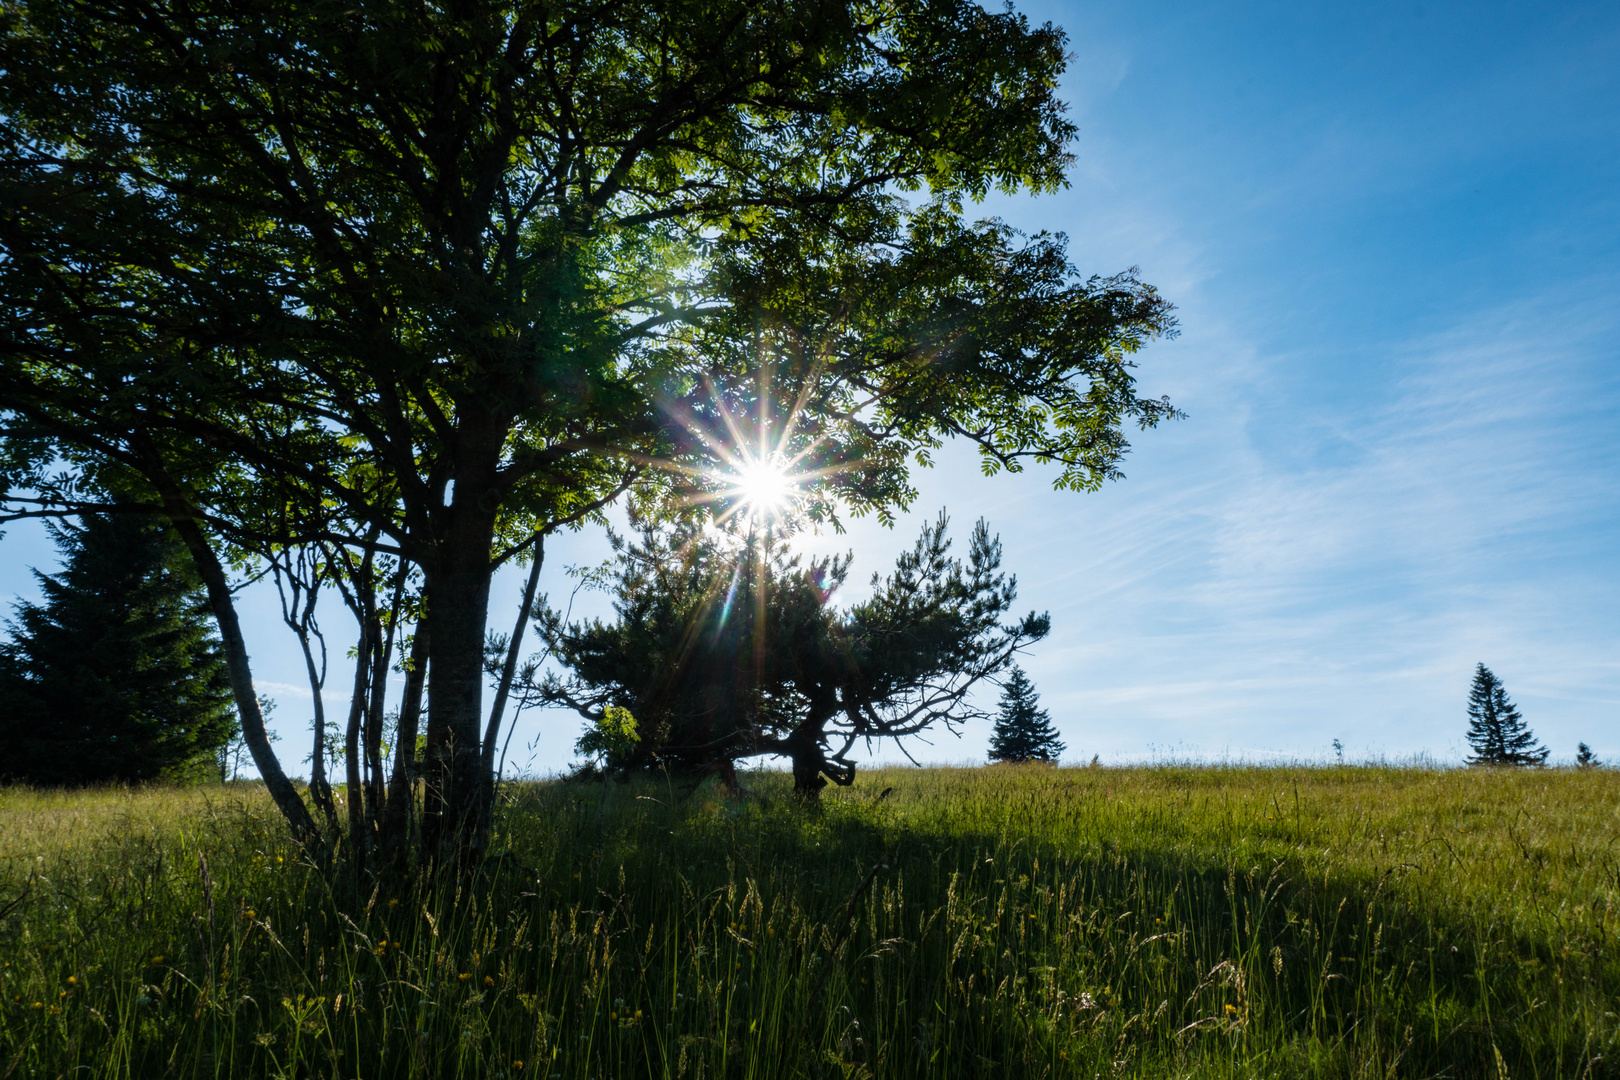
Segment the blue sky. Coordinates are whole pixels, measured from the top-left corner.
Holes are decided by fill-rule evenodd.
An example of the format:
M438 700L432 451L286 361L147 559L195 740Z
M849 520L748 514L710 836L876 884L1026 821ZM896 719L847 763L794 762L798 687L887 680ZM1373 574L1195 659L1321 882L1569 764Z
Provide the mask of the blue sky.
M1020 10L1068 29L1074 58L1064 87L1081 131L1069 190L1054 196L999 199L984 208L1022 228L1065 231L1079 268L1106 274L1135 264L1178 305L1183 335L1141 354L1142 389L1169 395L1189 417L1138 437L1122 481L1097 494L1054 493L1043 470L986 479L961 447L920 476L921 499L893 532L865 520L807 547L856 553L855 584L884 567L942 505L962 536L981 514L1002 537L1026 605L1051 610L1054 632L1025 661L1075 760L1330 758L1335 737L1351 756L1462 758L1465 697L1475 663L1493 667L1558 760L1572 757L1577 739L1620 761L1620 179L1620 8L1612 4L1023 4ZM258 679L282 704L275 719L301 748L308 700L296 655L277 629L273 595L244 596ZM515 765L544 773L565 766L579 724L565 713L525 714L513 743ZM5 540L0 592L34 593L22 567L53 563L36 531L15 528ZM599 532L553 542L543 590L566 593L563 566L602 558ZM913 750L933 762L983 760L987 724ZM502 579L493 625L509 630L519 582Z

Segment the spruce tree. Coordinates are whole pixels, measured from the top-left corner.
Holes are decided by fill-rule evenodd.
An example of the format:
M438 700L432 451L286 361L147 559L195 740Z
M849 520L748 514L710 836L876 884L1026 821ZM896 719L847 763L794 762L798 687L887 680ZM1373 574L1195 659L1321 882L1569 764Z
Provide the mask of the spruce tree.
M1594 768L1601 767L1601 763L1587 744L1579 741L1577 748L1576 765L1581 768Z
M1503 684L1482 662L1477 667L1470 693L1468 706L1469 724L1467 736L1475 754L1467 760L1471 764L1524 766L1545 764L1549 749L1540 745L1515 705L1508 699Z
M1003 687L998 716L993 730L989 756L994 761L1019 762L1034 760L1054 762L1065 748L1051 722L1047 711L1039 707L1039 698L1032 683L1019 666L1015 666Z
M0 746L6 747L0 777L46 786L204 776L217 768L217 755L235 727L227 673L211 628L206 602L186 552L161 523L137 512L84 515L79 526L59 525L51 530L64 562L55 576L36 572L44 603L17 605L11 640L0 646Z

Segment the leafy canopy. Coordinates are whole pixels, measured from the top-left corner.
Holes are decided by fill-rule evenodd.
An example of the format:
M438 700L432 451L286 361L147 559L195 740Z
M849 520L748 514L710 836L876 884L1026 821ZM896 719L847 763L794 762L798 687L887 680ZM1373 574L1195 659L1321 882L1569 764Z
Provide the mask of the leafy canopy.
M1077 282L1055 236L1025 242L1000 225L964 223L960 202L999 189L1059 187L1072 128L1051 93L1062 64L1063 34L971 3L559 5L475 5L453 18L409 3L88 7L41 0L6 9L0 109L7 211L0 218L3 343L12 477L68 502L84 493L41 469L59 452L83 467L107 457L172 474L215 529L250 545L377 524L386 542L428 565L460 515L447 485L467 483L507 535L583 513L655 464L689 477L732 438L726 416L760 417L781 436L793 407L792 451L823 472L825 491L857 509L882 509L907 498L906 456L953 434L979 439L994 466L1033 456L1062 462L1061 484L1088 487L1116 473L1123 417L1155 422L1167 407L1134 397L1123 362L1142 341L1169 328L1166 305L1132 277Z
M802 476L810 516L892 511L912 498L909 470L950 436L976 441L990 470L1050 461L1060 486L1089 489L1117 475L1129 428L1172 416L1169 404L1136 394L1132 354L1173 327L1167 303L1132 274L1086 279L1069 264L1062 236L1023 237L964 211L988 192L1061 187L1073 130L1055 93L1066 49L1062 32L967 0L471 3L445 9L408 0L85 4L72 0L29 0L0 9L0 475L10 515L55 514L96 506L114 474L126 495L175 522L209 587L254 760L301 836L314 829L268 747L222 565L245 568L311 543L400 559L420 573L429 698L423 835L433 841L440 815L487 823L490 789L480 695L489 583L494 568L545 532L581 523L627 490L677 505L723 499L727 476L747 454L777 453Z

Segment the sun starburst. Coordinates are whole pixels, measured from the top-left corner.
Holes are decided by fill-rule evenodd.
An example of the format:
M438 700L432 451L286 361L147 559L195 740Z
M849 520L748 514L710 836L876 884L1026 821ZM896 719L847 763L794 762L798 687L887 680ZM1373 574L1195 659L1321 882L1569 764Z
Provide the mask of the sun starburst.
M736 463L724 480L729 481L730 493L740 503L747 513L756 518L773 518L789 510L799 492L798 484L788 465L777 454L758 458L745 458Z
M772 393L770 377L761 372L756 395L724 391L716 382L705 379L703 388L690 399L665 399L661 404L672 424L686 428L686 439L700 447L708 461L645 459L642 466L683 476L680 499L689 509L707 505L717 526L739 520L764 525L784 535L822 519L843 476L867 467L859 458L849 461L828 460L835 437L829 432L810 434L804 428L805 392L784 403Z

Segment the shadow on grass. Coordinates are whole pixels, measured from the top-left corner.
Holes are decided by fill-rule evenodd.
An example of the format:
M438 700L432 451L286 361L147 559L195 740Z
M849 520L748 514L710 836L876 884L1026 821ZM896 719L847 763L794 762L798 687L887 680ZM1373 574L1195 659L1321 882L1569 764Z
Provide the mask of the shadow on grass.
M1600 942L1523 940L1408 890L1402 869L1240 863L1218 850L1131 834L1057 844L1030 833L1030 814L997 811L980 824L934 820L855 793L814 809L762 781L764 797L735 801L651 782L625 785L532 784L511 790L498 825L497 856L472 886L377 885L340 898L320 875L295 863L275 821L258 806L224 807L174 833L116 832L36 877L30 897L0 925L0 951L11 957L0 1003L0 1074L163 1076L905 1077L1022 1076L1613 1076L1620 963Z

